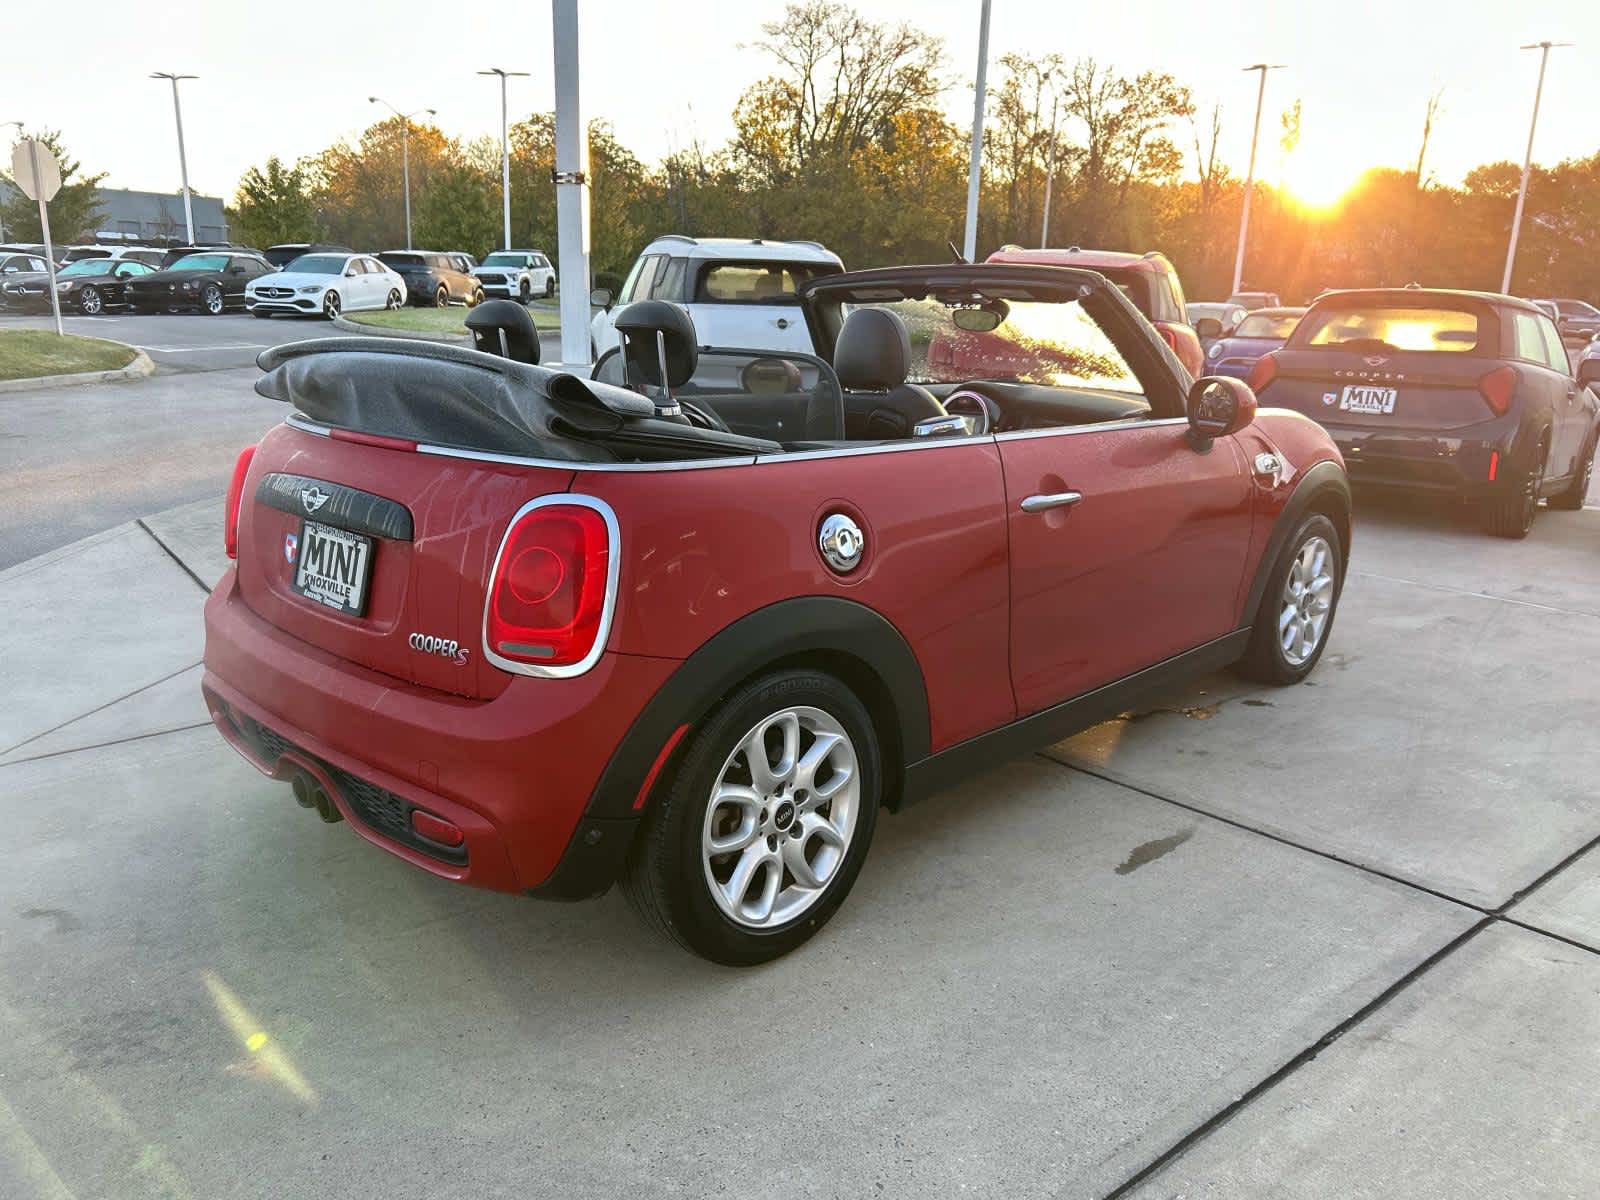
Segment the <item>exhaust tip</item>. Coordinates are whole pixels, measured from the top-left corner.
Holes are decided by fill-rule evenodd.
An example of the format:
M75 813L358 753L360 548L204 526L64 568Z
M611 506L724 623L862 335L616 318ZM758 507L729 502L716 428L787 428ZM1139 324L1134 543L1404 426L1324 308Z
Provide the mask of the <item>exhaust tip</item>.
M343 820L343 816L326 791L313 783L312 801L321 819L327 823L337 823Z
M293 796L297 803L302 807L309 809L315 806L314 792L318 790L314 781L304 771L297 771L292 777L290 783Z

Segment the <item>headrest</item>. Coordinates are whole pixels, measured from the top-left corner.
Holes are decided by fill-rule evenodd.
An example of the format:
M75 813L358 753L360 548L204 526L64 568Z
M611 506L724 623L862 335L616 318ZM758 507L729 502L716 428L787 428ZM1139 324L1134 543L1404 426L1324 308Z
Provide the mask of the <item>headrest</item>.
M911 353L909 335L905 324L896 313L884 308L862 308L851 311L846 317L836 340L833 365L841 386L847 390L886 391L904 384L908 373Z
M523 306L509 300L488 300L473 308L465 318L465 325L471 332L477 350L524 363L539 364L541 350L539 336L531 316Z
M748 394L763 395L777 395L790 394L802 390L802 375L798 366L791 360L767 357L752 359L741 371L740 382L742 390Z
M693 377L698 363L697 335L691 316L680 306L663 300L644 300L631 303L617 311L613 327L626 338L629 379L661 387L657 338L658 331L664 338L668 378L664 385L669 388L679 387Z

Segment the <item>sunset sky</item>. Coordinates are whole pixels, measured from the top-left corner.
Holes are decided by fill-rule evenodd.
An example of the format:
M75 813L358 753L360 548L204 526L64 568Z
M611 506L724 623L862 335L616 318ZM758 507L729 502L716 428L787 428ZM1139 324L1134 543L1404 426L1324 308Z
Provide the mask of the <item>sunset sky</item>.
M290 160L357 133L380 114L365 98L375 92L405 109L435 107L443 130L466 137L498 132L498 84L473 73L488 65L531 71L531 79L513 81L512 114L552 107L549 0L467 4L392 0L371 4L76 1L68 31L59 4L10 0L5 23L9 62L0 83L0 119L60 129L70 150L112 186L174 190L178 173L169 90L146 76L154 69L201 75L183 88L191 182L197 191L231 197L241 171L275 153ZM1413 163L1426 97L1442 86L1444 107L1428 156L1439 179L1453 183L1479 161L1522 158L1539 58L1518 45L1544 39L1578 43L1552 53L1534 158L1547 163L1600 150L1600 2L1592 0L1409 2L1356 0L1320 5L1133 0L1118 5L994 0L990 62L1009 50L1095 57L1130 72L1166 69L1192 88L1200 105L1224 105L1226 158L1244 170L1255 82L1238 68L1261 59L1289 65L1269 78L1260 173L1314 200L1330 199L1367 165ZM583 53L587 115L611 121L622 141L649 161L696 138L715 147L731 133L730 112L741 90L768 68L754 41L784 7L773 0L699 0L690 4L585 0ZM858 9L877 20L907 20L944 38L957 86L947 101L953 118L969 122L979 6L977 0L859 0ZM1294 163L1282 164L1276 146L1278 115L1298 97L1303 103L1302 144ZM19 51L36 40L56 55Z

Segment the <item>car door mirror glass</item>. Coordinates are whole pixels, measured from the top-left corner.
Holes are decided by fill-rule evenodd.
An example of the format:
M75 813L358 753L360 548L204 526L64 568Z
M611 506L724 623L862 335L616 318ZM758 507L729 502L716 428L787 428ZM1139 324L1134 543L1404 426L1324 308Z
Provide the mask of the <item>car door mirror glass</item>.
M1204 317L1197 320L1194 325L1194 329L1197 336L1202 339L1211 339L1220 338L1223 333L1222 322L1215 318Z
M601 308L609 313L613 298L610 290L603 288L597 288L590 293L590 302L592 306Z
M1192 386L1188 394L1187 413L1192 439L1198 444L1238 432L1253 422L1257 406L1257 400L1252 390L1242 381L1229 377L1213 376L1199 379Z
M1577 367L1577 378L1580 384L1589 386L1600 385L1600 356L1591 354L1579 360Z

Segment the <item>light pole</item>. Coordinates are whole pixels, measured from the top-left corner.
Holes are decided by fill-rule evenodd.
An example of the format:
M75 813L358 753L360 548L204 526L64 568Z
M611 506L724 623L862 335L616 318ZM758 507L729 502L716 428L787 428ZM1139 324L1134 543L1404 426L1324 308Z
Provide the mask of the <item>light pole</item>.
M492 75L500 77L502 105L502 181L503 203L503 240L502 249L511 250L511 210L508 132L507 81L508 77L529 77L527 72L507 71L498 67L481 70L477 74L488 76Z
M1059 93L1053 91L1049 146L1047 156L1047 168L1044 192L1040 249L1048 249L1048 239L1056 142ZM1054 80L1054 71L1047 78Z
M392 112L401 120L402 132L403 191L406 239L406 250L412 250L412 229L409 187L409 162L408 141L409 121L414 117L423 113L431 116L436 115L436 110L429 108L417 110L411 113L402 113L390 103L375 96L369 96L369 103L381 104Z
M190 189L187 176L186 157L178 85L178 81L198 79L196 75L155 72L148 76L152 79L164 79L169 81L171 85L175 115L180 163L180 167L188 244L195 245L195 236Z
M1259 63L1243 68L1244 72L1256 71L1260 73L1258 96L1246 184L1244 190L1239 234L1232 288L1232 292L1236 294L1241 285L1248 225L1254 182L1254 172L1264 97L1265 80L1268 71L1282 68L1284 64Z
M991 0L982 0L981 6L978 62L975 83L975 101L970 153L969 177L964 245L964 256L969 262L975 259L982 157L982 135L986 96L986 76Z
M1519 47L1524 50L1541 49L1541 58L1535 97L1523 168L1511 228L1501 290L1504 295L1510 293L1514 263L1530 174L1532 152L1549 52L1553 47L1566 47L1572 44L1544 41Z

